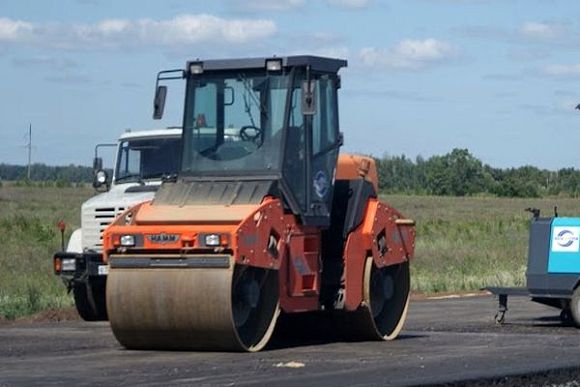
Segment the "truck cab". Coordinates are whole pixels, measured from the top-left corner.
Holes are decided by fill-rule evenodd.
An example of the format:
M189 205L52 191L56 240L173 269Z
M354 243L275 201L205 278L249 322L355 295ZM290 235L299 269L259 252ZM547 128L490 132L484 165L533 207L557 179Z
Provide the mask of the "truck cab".
M119 215L136 204L151 200L164 179L170 179L177 173L181 146L181 129L171 128L139 131L127 131L120 136L116 144L102 144L96 148L95 154L93 186L99 193L86 201L81 207L81 228L75 230L70 237L65 251L58 252L53 256L55 274L61 277L69 291L73 292L76 308L82 318L88 321L106 320L105 290L108 267L102 260L102 235L105 228ZM104 167L98 151L103 145L114 145L116 152L111 177Z

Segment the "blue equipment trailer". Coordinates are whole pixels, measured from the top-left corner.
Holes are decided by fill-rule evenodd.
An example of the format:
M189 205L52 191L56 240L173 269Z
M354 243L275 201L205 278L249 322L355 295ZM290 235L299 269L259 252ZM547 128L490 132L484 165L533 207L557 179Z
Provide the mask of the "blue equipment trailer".
M504 322L507 305L508 296L529 296L532 301L561 309L560 319L565 323L571 323L580 328L580 218L558 217L556 208L554 217L540 217L539 209L526 209L533 213L530 227L528 261L526 277L527 284L526 288L488 287L484 289L499 297L499 308L494 320L500 324Z

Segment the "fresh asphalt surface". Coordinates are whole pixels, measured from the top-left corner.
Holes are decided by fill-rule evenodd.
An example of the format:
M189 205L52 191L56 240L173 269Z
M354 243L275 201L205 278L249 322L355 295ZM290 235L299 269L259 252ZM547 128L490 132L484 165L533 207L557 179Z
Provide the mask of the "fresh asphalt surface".
M341 342L329 340L276 338L274 347L258 353L133 351L125 350L115 340L107 323L67 322L24 322L0 324L0 386L23 385L195 385L327 385L331 386L402 385L417 385L451 383L485 385L492 382L487 378L528 374L547 370L568 375L556 382L579 386L580 376L580 330L560 325L557 310L533 303L524 298L510 298L506 323L502 326L495 325L493 319L497 303L490 295L455 299L412 301L406 327L399 339L392 342ZM516 385L536 379L504 379Z

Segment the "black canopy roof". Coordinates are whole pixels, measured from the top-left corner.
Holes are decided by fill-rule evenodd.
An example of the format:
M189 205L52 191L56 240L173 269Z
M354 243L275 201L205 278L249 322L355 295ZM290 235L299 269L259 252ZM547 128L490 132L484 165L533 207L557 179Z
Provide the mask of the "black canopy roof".
M337 73L341 67L347 67L347 60L305 55L303 56L271 57L232 59L224 59L196 60L187 62L187 70L193 64L202 64L204 71L237 70L235 69L258 69L265 68L267 60L282 60L282 67L310 66L311 70L316 71L333 73Z

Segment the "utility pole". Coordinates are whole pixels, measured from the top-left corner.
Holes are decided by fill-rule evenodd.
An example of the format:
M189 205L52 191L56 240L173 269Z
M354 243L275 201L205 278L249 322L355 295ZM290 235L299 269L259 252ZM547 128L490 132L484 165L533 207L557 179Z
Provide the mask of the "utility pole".
M31 122L29 125L28 142L26 146L28 149L28 170L27 175L29 182L31 179L31 162L32 142L32 133Z

